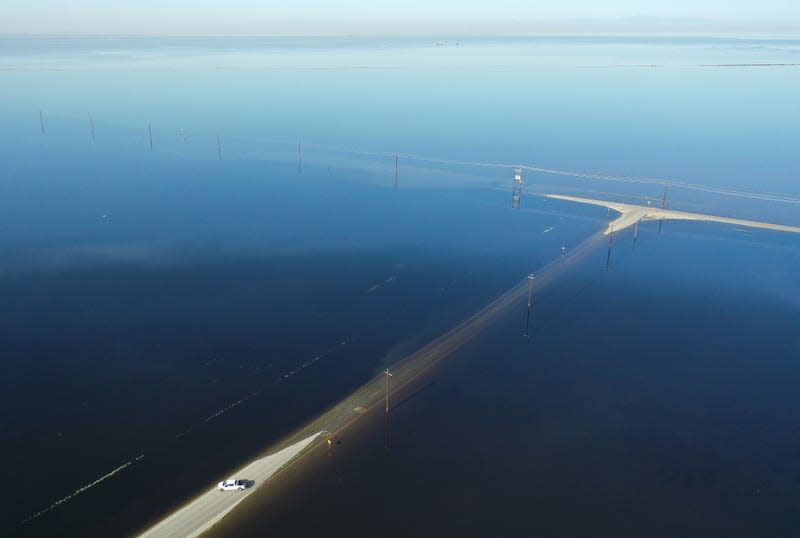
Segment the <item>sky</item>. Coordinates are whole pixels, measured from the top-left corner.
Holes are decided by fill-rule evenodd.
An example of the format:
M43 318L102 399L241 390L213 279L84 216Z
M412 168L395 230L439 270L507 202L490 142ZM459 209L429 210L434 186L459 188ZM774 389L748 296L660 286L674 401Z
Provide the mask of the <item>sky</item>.
M688 27L774 28L779 30L797 26L800 21L800 2L795 0L709 0L561 0L554 2L519 0L372 0L368 3L361 0L226 0L120 0L112 2L104 0L2 0L0 7L0 34L29 33L236 34L300 34L397 33L403 31L429 33L439 28L461 31L510 28L522 23L555 24L556 31L580 27L615 28L621 25L631 28L661 26L671 28Z

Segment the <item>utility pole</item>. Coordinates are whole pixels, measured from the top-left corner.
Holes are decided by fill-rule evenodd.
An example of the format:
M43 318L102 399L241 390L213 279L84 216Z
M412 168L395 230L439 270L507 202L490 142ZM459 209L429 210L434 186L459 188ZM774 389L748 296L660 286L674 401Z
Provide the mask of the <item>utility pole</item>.
M386 376L386 382L385 405L385 413L388 414L389 410L389 378L393 376L394 375L390 373L388 367L384 372Z
M666 183L664 186L664 190L661 207L662 210L665 209L665 205L667 194L668 186ZM662 228L663 224L663 220L662 218L659 222L659 233L660 235Z
M609 272L611 253L612 249L613 233L614 235L613 224L609 235L609 241L607 259L606 268L606 272Z
M534 282L535 277L532 272L528 277L529 284L527 312L526 321L525 332L524 334L527 338L529 334L529 326L532 308L532 294Z

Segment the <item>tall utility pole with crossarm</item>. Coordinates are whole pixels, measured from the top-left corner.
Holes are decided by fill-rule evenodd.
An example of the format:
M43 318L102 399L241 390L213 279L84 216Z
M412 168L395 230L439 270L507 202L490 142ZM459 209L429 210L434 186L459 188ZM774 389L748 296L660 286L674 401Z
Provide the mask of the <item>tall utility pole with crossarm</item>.
M393 374L390 373L388 367L384 372L386 376L386 383L385 406L385 413L387 413L388 415L389 407L389 379Z

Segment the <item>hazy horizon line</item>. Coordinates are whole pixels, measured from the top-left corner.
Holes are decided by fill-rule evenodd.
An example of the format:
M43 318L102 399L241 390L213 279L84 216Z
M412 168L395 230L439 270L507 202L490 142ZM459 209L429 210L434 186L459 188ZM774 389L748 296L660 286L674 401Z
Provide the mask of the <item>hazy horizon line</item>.
M536 37L557 36L562 37L621 36L770 37L800 37L800 20L767 20L672 18L634 16L609 19L588 18L475 21L422 21L385 19L350 21L343 20L337 21L298 20L237 22L225 21L212 24L196 21L181 27L168 23L158 28L149 25L147 30L114 25L101 30L94 29L66 28L50 29L46 28L22 30L0 27L0 36L54 36L178 37L426 37L430 38L471 37Z

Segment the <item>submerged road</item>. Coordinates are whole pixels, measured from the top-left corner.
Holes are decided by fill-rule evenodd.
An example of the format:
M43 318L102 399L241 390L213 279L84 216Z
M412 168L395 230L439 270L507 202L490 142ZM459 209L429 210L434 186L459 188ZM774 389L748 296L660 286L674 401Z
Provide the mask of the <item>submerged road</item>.
M254 486L242 492L219 492L216 487L200 495L143 533L142 537L195 537L206 531L232 511L238 504L260 487L268 487L269 478L300 462L317 447L340 433L372 409L382 409L386 393L386 377L381 373L362 387L268 450L266 455L230 474L232 478L255 480ZM390 395L413 383L489 326L505 311L527 298L528 282L525 278L486 306L452 329L391 367ZM537 293L552 283L566 269L578 263L584 253L603 244L602 236L632 226L640 220L681 220L717 222L800 234L800 228L760 222L669 210L561 195L547 195L551 198L606 207L622 214L603 232L595 234L567 253L535 272Z
M300 462L317 447L340 433L372 409L383 410L386 393L386 376L382 373L285 439L270 448L267 455L230 474L231 478L256 480L255 486L243 492L220 492L215 488L202 494L143 533L142 537L195 537L210 528L229 513L258 487L268 487L268 480L280 472ZM527 299L529 281L526 277L502 295L449 331L405 358L391 366L390 395L417 381L432 368L480 333L511 307ZM603 244L601 233L596 233L565 255L539 269L536 274L536 289L538 293L553 282L565 269L578 263L584 253Z
M547 194L548 198L568 201L605 207L620 213L620 217L611 222L605 231L604 235L630 227L642 220L677 220L715 222L769 230L793 233L800 233L800 227L733 218L656 208L645 206L555 194Z

